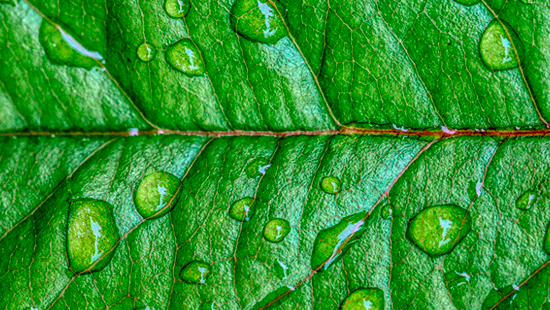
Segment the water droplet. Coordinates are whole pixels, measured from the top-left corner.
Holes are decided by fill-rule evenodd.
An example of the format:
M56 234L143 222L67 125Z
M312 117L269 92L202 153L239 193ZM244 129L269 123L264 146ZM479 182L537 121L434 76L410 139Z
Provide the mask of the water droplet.
M518 67L518 63L514 49L514 47L521 61L523 58L523 45L515 32L508 23L502 20L493 20L489 25L483 34L480 44L480 50L483 62L491 70L505 70Z
M230 217L236 220L237 221L243 222L244 221L249 221L251 217L252 219L253 213L252 205L254 201L255 200L251 197L246 197L240 200L239 200L232 205L229 212Z
M138 128L130 128L129 131L129 136L137 136L139 135L139 131Z
M482 180L478 180L480 181L471 181L469 182L469 186L467 192L470 199L471 202L481 195L481 191L483 187L483 183Z
M289 274L289 267L283 262L279 260L277 260L277 264L275 266L275 271L277 275L281 280L285 280L288 278Z
M281 219L274 219L269 222L265 227L264 232L264 236L267 240L271 242L276 243L280 242L287 236L291 229L290 224L287 220Z
M358 239L364 232L364 219L368 213L365 212L361 212L342 219L337 225L320 231L315 240L311 261L311 269L322 271L328 269L329 266L343 255Z
M176 199L173 196L177 193L180 181L177 177L169 173L161 171L157 171L148 175L143 179L139 185L135 195L135 204L137 210L143 218L148 219L159 218L166 214L172 207Z
M407 237L423 251L432 256L438 256L449 253L471 230L471 220L466 210L453 205L443 205L430 207L423 210L410 221L407 231Z
M53 25L45 20L43 20L39 32L39 39L41 44L44 49L47 56L51 63L58 65L65 65L71 67L78 67L90 70L95 67L99 66L98 62L104 59L98 52L89 51L78 42L68 32L58 25Z
M203 262L199 261L192 261L182 268L181 272L180 272L179 276L184 282L192 284L204 284L207 278L211 271L211 269L209 265Z
M142 43L137 50L137 55L139 59L145 62L147 62L153 60L156 54L156 50L154 46L150 44L146 43Z
M93 272L102 270L110 261L115 252L115 247L119 239L119 234L113 217L111 205L103 201L88 199L74 201L71 204L68 222L67 243L70 269L76 274L80 273L86 270Z
M534 204L536 202L537 194L534 190L529 190L523 194L517 199L516 203L516 207L522 210L529 210Z
M380 310L384 309L384 295L383 291L377 288L362 288L354 291L342 302L341 307L342 310Z
M281 4L271 5L275 2L269 2L266 0L237 0L232 7L230 15L230 19L233 30L250 41L273 45L277 43L280 39L287 36L286 28L278 12L285 12Z
M323 179L321 185L322 188L326 193L331 194L337 194L340 190L340 180L337 178L333 176L328 176L324 178Z
M388 204L384 206L381 211L381 218L384 219L390 219L392 215L393 211L393 206L389 204Z
M189 0L166 0L164 7L166 12L170 17L175 18L182 18L188 14L190 9L191 4Z
M514 291L514 289L512 285L510 285L504 288L500 289L499 289L495 287L489 291L482 305L482 309L491 309L501 301L503 297L507 296L510 293ZM506 304L505 304L500 303L505 307L502 308L506 309L507 309Z
M256 303L252 308L252 310L269 309L275 309L279 306L285 303L290 296L292 291L294 291L295 287L283 286L279 287L279 288L265 296L262 300Z
M189 39L183 39L168 47L166 53L166 57L169 64L174 68L190 77L199 76L203 76L205 73L205 68L202 56L202 53L196 44Z
M251 178L255 178L265 174L267 169L270 167L269 160L263 157L258 157L250 162L247 166L245 171L248 177Z

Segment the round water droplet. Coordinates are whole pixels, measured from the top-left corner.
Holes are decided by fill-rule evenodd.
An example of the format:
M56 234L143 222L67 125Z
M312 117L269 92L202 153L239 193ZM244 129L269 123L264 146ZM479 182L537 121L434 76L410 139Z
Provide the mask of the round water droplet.
M166 57L169 64L174 68L190 77L199 76L203 76L205 73L205 68L201 52L194 42L189 39L183 39L168 47L166 53Z
M381 218L384 219L390 219L392 216L393 209L392 211L393 206L389 204L388 204L384 206L381 211Z
M527 210L531 209L535 202L536 202L537 194L534 190L529 190L523 194L517 199L516 203L516 207L522 210Z
M137 51L137 55L139 59L145 62L147 62L153 60L156 54L156 50L154 46L150 44L146 43L142 43L139 47Z
M331 194L337 194L340 190L340 180L337 178L333 176L328 176L324 178L323 179L321 185L322 188L326 193Z
M253 205L254 199L251 197L246 197L234 203L233 204L230 209L229 212L230 217L236 220L241 222L248 221L252 218L253 214L252 203Z
M259 176L264 175L266 171L269 167L269 160L263 157L259 157L251 161L247 166L245 170L248 177L251 178L255 178Z
M184 282L192 284L204 284L207 278L211 271L210 265L200 261L192 261L182 268L181 272L180 272L179 276Z
M448 253L471 231L471 220L466 210L453 205L442 205L438 206L429 207L423 210L410 221L407 231L407 236L415 245L428 254L432 256L440 256Z
M353 292L342 302L341 307L342 310L380 310L384 309L384 295L383 291L377 288L361 288Z
M84 199L75 201L71 203L68 221L67 242L69 262L69 267L73 273L77 274L84 271L93 272L102 270L111 260L115 252L115 247L120 237L113 217L111 205L103 201L88 199Z
M273 2L269 2L266 0L237 0L233 5L230 14L230 20L233 30L240 35L251 41L256 42L273 45L277 43L282 38L287 36L286 28L279 14L285 12L281 4L272 5Z
M165 3L164 7L166 12L170 17L175 18L182 18L188 14L190 8L190 4L191 4L189 0L166 0Z
M522 42L519 39L516 33L508 23L502 20L493 20L486 29L482 36L480 44L480 51L484 64L491 70L505 70L518 67L518 61L516 55L516 51L521 61L523 60L524 50Z
M139 185L134 198L137 211L138 211L143 218L148 219L158 218L163 216L170 210L177 200L174 196L177 192L180 181L177 177L169 173L161 171L157 171L148 175L143 179Z
M291 229L290 224L287 220L281 219L274 219L269 222L265 227L264 232L264 236L267 240L271 242L276 243L280 242L287 236Z

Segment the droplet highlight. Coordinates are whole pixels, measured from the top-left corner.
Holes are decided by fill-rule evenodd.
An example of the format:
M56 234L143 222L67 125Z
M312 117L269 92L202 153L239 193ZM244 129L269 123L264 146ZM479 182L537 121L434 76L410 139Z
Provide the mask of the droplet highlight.
M361 288L353 292L342 302L341 307L342 310L380 310L384 309L384 295L383 291L377 288Z
M516 207L519 209L523 210L527 210L531 209L534 204L535 204L537 196L536 192L532 190L529 190L523 194L517 199L516 203Z
M197 261L192 261L183 267L179 275L180 279L187 283L192 284L202 284L206 283L207 277L211 273L211 269L210 265L206 264L205 262Z
M254 199L251 197L246 197L233 203L229 211L229 216L237 221L243 222L248 221L252 218L253 214L252 203L253 205Z
M523 60L524 48L516 33L508 23L503 20L493 20L488 26L482 36L480 44L480 51L484 64L491 70L496 71L517 68L519 64L516 55L516 51L521 61Z
M264 237L269 241L273 243L277 243L282 241L287 236L291 229L290 224L287 220L283 219L274 219L267 223L264 229Z
M164 6L166 13L172 18L182 18L186 16L189 12L191 4L189 0L166 0Z
M172 67L190 77L202 76L206 73L201 50L195 44L195 43L189 39L183 39L168 47L166 54L167 61Z
M389 219L392 217L393 211L393 207L391 204L387 204L382 208L381 213L381 218L384 219Z
M99 271L109 264L115 252L115 248L120 237L115 222L112 212L112 206L106 202L97 200L87 199L75 201L71 203L68 221L67 242L69 262L69 268L74 274Z
M250 178L256 178L266 174L267 169L272 165L269 164L269 160L263 157L259 157L251 161L247 166L245 170L246 171L246 175Z
M438 256L446 254L452 251L455 246L471 231L471 220L466 210L453 205L442 205L438 206L429 207L423 210L410 221L407 231L407 236L415 245L428 254L432 256Z
M329 194L337 194L340 190L340 180L337 178L333 176L326 176L328 177L324 177L321 183L321 186L324 191Z
M142 43L137 50L137 55L140 60L146 62L150 61L154 59L156 54L156 49L153 45L146 43Z
M169 173L162 171L158 171L148 175L143 179L139 185L134 198L136 209L143 218L148 219L152 219L161 217L168 213L176 201L177 199L173 196L177 193L180 182L179 178Z
M232 8L230 14L230 19L231 25L234 31L245 38L251 41L272 45L276 44L279 40L287 36L286 28L279 14L285 11L280 3L274 5L266 0L262 1L258 0L236 0Z

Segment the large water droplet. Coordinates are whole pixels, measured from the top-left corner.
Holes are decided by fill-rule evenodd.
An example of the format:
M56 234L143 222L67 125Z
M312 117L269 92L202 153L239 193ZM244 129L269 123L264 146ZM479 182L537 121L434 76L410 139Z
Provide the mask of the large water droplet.
M410 221L407 231L407 237L416 245L425 252L432 256L438 256L449 253L471 230L471 220L466 210L453 205L442 205L438 206L429 207L423 210Z
M521 61L523 58L523 45L515 32L509 24L502 20L493 20L489 25L483 34L480 44L480 50L483 61L488 68L492 70L504 70L518 67L518 62L515 51L516 51Z
M266 171L270 166L268 159L267 159L263 157L260 157L253 160L247 165L246 169L246 173L249 178L255 178L259 176L265 175Z
M115 247L119 239L119 234L113 217L111 205L103 201L88 199L71 202L68 222L67 240L69 263L69 267L73 273L77 274L84 271L93 272L102 270L110 261L115 252Z
M102 61L103 57L97 52L89 51L78 42L68 32L58 25L54 25L43 19L39 32L39 40L48 58L53 64L64 65L71 67L79 67L89 70L100 65L97 61Z
M230 217L238 221L244 222L245 221L249 221L251 217L252 219L253 213L252 205L254 201L255 200L251 197L246 197L234 203L233 204L230 209L229 212Z
M522 210L529 210L533 206L536 201L537 195L536 191L530 190L523 194L517 199L516 203L516 207Z
M180 181L177 177L169 173L161 171L157 171L148 175L143 179L139 185L135 195L135 204L137 210L143 218L150 219L162 217L164 215L172 208L176 200L175 194L177 193Z
M169 64L174 68L190 77L198 76L202 76L206 73L201 50L195 44L195 43L189 39L183 39L168 47L166 53L166 57Z
M384 295L383 291L377 288L362 288L353 292L342 302L341 307L342 310L380 310L384 309Z
M201 261L192 261L182 268L181 272L180 272L179 276L184 282L192 284L204 284L208 276L211 272L211 266Z
M137 50L137 55L139 59L145 62L147 62L153 60L156 54L156 50L154 46L150 44L146 43L142 43Z
M279 14L285 11L281 4L272 5L273 2L269 2L266 0L237 0L233 5L230 15L231 25L235 32L251 41L256 42L273 45L277 43L280 39L287 36L286 28Z
M322 271L328 269L329 266L343 255L358 239L364 232L364 219L368 213L365 212L361 212L342 219L337 225L320 231L315 240L311 260L311 269Z
M191 4L189 0L166 0L165 3L164 7L166 12L170 17L175 18L182 18L187 15L190 9L190 4Z
M393 211L393 207L391 204L387 204L382 208L381 213L381 218L384 219L390 219L392 216Z
M290 224L287 220L283 219L274 219L267 223L264 230L264 236L267 240L271 242L276 243L280 242L287 236L291 229Z
M321 183L321 186L324 191L329 194L335 194L339 192L340 190L340 180L337 178L333 176L326 176L328 177L324 177Z

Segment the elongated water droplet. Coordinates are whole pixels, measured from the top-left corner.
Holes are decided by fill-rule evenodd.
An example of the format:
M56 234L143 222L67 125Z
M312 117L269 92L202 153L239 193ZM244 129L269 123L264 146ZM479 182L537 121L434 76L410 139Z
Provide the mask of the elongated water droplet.
M364 212L361 212L342 219L337 225L320 231L315 240L311 260L311 269L316 270L323 271L329 268L332 263L341 258L341 257L358 239L364 232L364 219L368 213Z
M469 182L469 186L467 192L470 199L471 202L481 195L482 187L483 189L483 184L482 180L478 180L480 181L471 181Z
M246 173L249 178L255 178L261 176L265 174L267 169L270 167L268 159L267 159L263 157L260 157L253 160L247 165L246 169Z
M288 265L284 262L280 260L277 260L275 266L275 271L278 277L282 280L286 280L289 276L290 273Z
M335 194L339 192L340 190L340 180L337 178L333 176L328 176L324 178L323 179L321 185L322 188L326 193L331 194Z
M59 25L53 25L45 20L43 20L39 32L39 40L50 62L57 65L65 65L71 67L79 67L89 70L100 65L97 61L102 61L103 57L97 52L89 51L84 47L71 35Z
M269 222L265 227L264 232L264 236L267 240L271 242L276 243L280 242L287 236L291 229L290 224L287 220L281 219L274 219Z
M294 289L294 288L286 286L282 286L270 293L252 307L252 310L269 309L277 309L278 306L284 304L286 300L290 297L291 293Z
M161 171L157 171L148 175L143 179L139 185L135 195L135 204L137 210L143 218L150 219L161 217L170 211L176 200L174 196L177 192L180 181L177 177L169 173Z
M201 50L195 44L195 43L189 39L183 39L168 47L166 53L166 57L169 64L174 68L190 77L198 76L202 76L206 73Z
M512 285L510 285L503 288L497 288L495 287L489 291L483 303L481 308L485 310L486 309L493 309L493 307L501 302L502 308L500 307L496 309L508 309L509 303L508 304L505 300L505 304L500 301L506 296L516 290L514 288Z
M211 272L211 266L201 261L192 261L183 267L179 275L180 279L187 283L194 284L204 284L208 276Z
M530 210L536 201L537 195L536 191L530 190L523 194L517 199L516 203L516 207L522 210Z
M110 261L115 252L115 247L119 239L119 234L113 217L111 205L103 201L88 199L83 199L71 203L68 221L67 242L68 246L69 268L75 275L84 271L93 272L102 270Z
M165 3L164 7L166 12L170 17L175 18L182 18L188 14L190 7L191 4L189 0L166 0Z
M392 216L393 210L393 206L390 204L388 204L384 206L381 211L381 218L384 219L390 219Z
M230 15L231 26L235 32L251 41L256 42L273 45L277 43L282 38L287 36L286 28L279 14L285 11L280 3L274 5L266 0L237 0L233 5Z
M505 70L518 67L516 51L521 61L523 60L524 48L522 43L515 32L509 24L503 20L493 20L486 29L482 36L480 44L480 50L483 62L491 70Z
M416 245L425 252L432 256L438 256L449 253L471 230L471 220L466 210L453 205L442 205L438 206L429 207L423 210L410 221L407 231L407 237Z
M137 55L139 59L145 62L147 62L153 60L156 54L156 49L153 45L146 43L142 43L139 47L137 51Z
M230 217L236 220L237 221L242 221L240 222L248 221L252 218L253 214L252 203L253 205L254 199L251 197L246 197L234 203L233 204L230 209L229 212Z
M380 310L384 309L384 295L383 291L377 288L362 288L353 292L342 302L341 307L342 310Z

